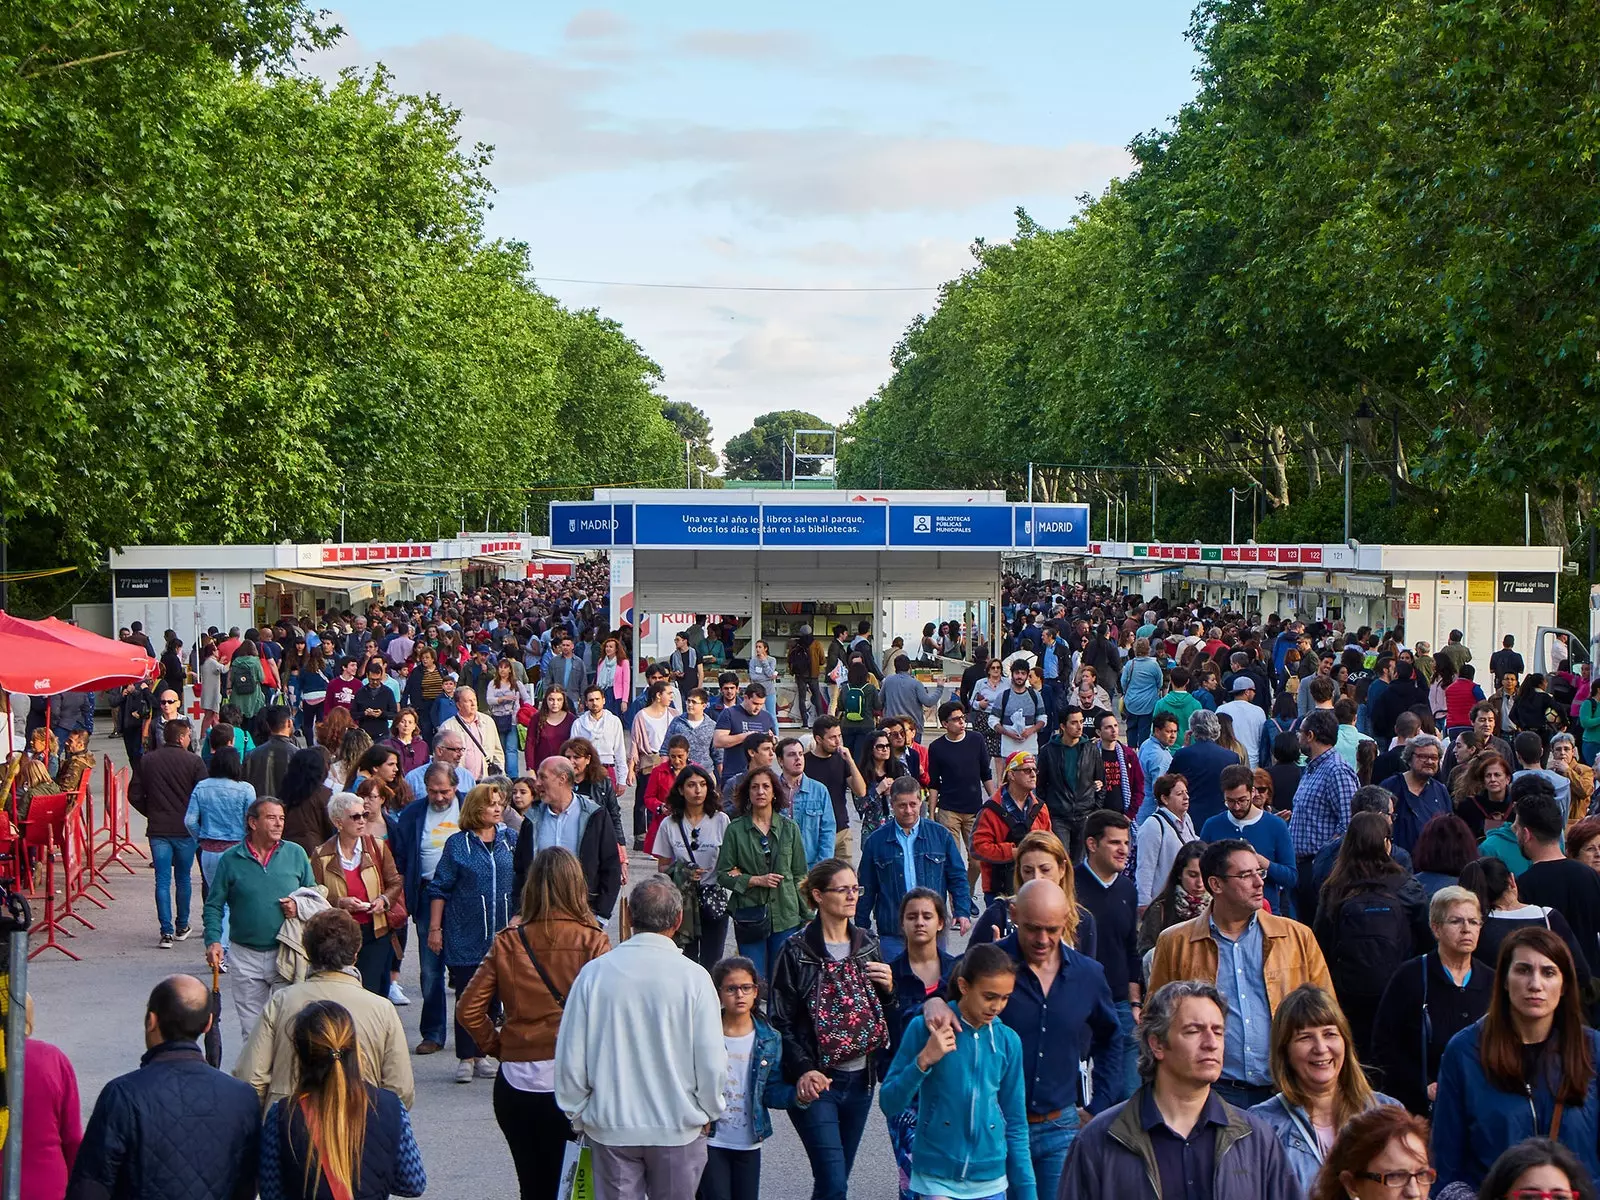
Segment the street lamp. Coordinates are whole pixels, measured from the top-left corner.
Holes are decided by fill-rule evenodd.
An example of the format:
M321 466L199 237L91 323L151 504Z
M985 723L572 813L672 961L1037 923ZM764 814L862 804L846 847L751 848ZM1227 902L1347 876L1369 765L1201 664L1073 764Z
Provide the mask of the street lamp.
M1347 545L1351 539L1353 474L1352 469L1352 447L1348 427L1344 443L1344 541ZM1375 414L1364 397L1354 416L1354 423L1360 437L1364 443L1369 439Z
M1226 444L1228 449L1230 463L1237 460L1242 453L1244 442L1241 433L1236 429L1231 429L1226 435Z

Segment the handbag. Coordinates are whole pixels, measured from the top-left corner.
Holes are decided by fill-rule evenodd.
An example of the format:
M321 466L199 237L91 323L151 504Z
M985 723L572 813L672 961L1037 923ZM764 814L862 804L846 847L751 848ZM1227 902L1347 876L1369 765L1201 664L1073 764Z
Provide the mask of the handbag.
M391 929L403 928L410 919L405 900L403 887L398 898L386 911L385 916ZM367 850L377 867L381 886L383 857L387 850L386 845L379 843L378 839L369 836L363 838Z
M732 910L731 914L737 945L764 941L771 936L772 929L769 905L764 904ZM765 856L767 869L764 874L771 873L772 859L771 836Z
M719 920L727 915L730 893L715 881L714 875L711 879L703 880L696 883L696 893L702 912L702 919ZM674 819L686 850L689 846L689 838L681 817ZM691 854L689 861L691 867L696 865Z

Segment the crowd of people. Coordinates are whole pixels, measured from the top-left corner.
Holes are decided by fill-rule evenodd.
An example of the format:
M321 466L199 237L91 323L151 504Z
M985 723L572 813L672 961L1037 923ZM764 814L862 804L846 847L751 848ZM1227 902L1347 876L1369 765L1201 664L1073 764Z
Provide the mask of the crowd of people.
M1455 632L1437 653L1392 631L1233 613L1010 577L1000 648L955 621L923 632L918 661L964 652L949 688L917 678L904 648L876 646L869 622L740 661L718 623L696 620L659 662L635 663L630 631L603 628L603 573L563 583L516 583L318 622L287 621L161 655L172 674L118 705L155 866L159 946L191 936L190 872L199 858L206 958L227 980L245 1040L231 1078L206 1066L198 1043L211 1020L204 981L174 975L150 995L143 1065L104 1090L82 1135L64 1126L32 1160L44 1196L415 1196L426 1183L411 1124L413 1057L453 1049L458 1083L492 1080L491 1104L524 1197L562 1200L578 1142L603 1200L756 1200L763 1147L780 1112L805 1148L814 1200L844 1198L875 1102L905 1197L1010 1198L1592 1198L1600 1159L1600 816L1588 816L1600 727L1585 665L1561 658L1556 679L1527 674L1509 636L1491 658L1492 695L1474 683L1472 651ZM417 956L421 1040L406 1047L400 965ZM798 735L777 727L779 677L795 683ZM195 730L180 712L195 686L206 716Z

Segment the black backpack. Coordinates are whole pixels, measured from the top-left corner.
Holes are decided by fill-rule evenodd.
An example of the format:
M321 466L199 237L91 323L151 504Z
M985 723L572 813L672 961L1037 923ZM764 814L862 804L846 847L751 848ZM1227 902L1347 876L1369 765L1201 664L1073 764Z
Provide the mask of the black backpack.
M1413 956L1411 923L1398 896L1381 881L1370 881L1357 886L1340 904L1329 968L1339 993L1377 1000L1398 968Z

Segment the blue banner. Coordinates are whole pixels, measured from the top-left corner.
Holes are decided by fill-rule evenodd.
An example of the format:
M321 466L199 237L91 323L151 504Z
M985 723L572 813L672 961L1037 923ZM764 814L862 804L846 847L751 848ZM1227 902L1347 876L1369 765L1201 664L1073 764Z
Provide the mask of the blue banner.
M727 549L757 547L760 543L760 505L712 504L693 505L640 503L634 506L634 545L643 547Z
M814 506L802 505L763 505L763 545L770 548L849 548L882 549L886 542L887 517L885 506L880 504Z
M614 544L620 547L634 544L633 504L617 504L613 506L613 524Z
M1033 506L1031 510L1030 542L1024 544L1019 531L1018 545L1030 544L1037 548L1086 549L1089 543L1089 509L1087 505L1056 505L1052 506ZM1018 507L1019 521L1029 510L1025 507Z
M613 506L609 504L587 503L558 503L551 504L550 531L552 547L561 548L581 548L608 547L613 544Z
M970 505L950 506L907 504L889 505L889 545L894 548L946 550L979 550L1011 548L1014 536L1012 505Z

